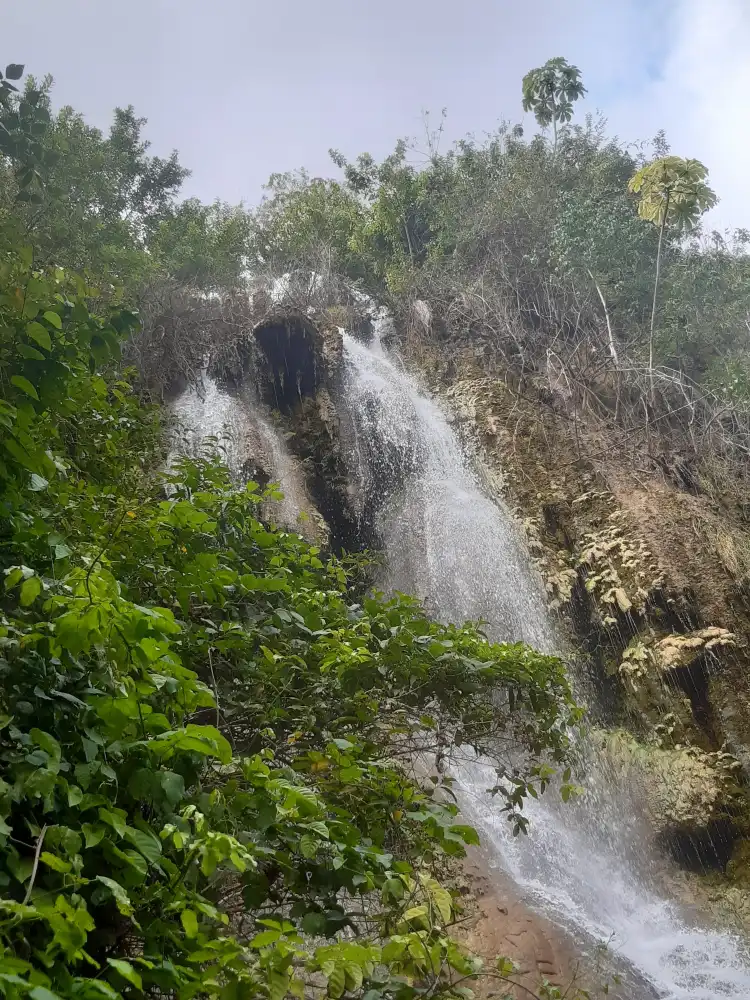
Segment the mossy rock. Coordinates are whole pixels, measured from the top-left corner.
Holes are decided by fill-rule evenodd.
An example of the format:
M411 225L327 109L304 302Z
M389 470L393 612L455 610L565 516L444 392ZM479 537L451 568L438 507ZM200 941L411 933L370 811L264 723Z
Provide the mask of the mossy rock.
M623 730L600 731L597 735L618 779L629 783L642 800L651 825L656 835L700 834L718 821L736 815L742 803L742 794L737 781L739 762L725 751L710 752L691 746L662 747L655 743L640 742Z

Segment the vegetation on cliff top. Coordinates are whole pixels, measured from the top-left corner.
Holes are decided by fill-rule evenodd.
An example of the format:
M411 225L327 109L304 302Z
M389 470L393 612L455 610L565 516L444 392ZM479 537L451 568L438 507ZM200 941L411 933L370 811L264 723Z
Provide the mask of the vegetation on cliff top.
M21 67L10 66L0 92L0 428L0 539L4 577L0 613L0 994L12 1000L108 1000L141 996L282 998L317 986L332 996L461 996L480 965L448 935L460 901L436 879L442 857L460 855L477 834L461 820L441 769L423 788L411 771L417 749L443 756L459 743L491 756L498 764L497 794L520 829L524 796L539 793L568 754L567 727L578 718L560 661L523 647L490 645L475 626L438 626L408 597L390 601L358 593L343 564L259 518L264 495L253 482L237 486L217 459L179 462L165 473L163 413L136 396L120 360L122 344L139 322L129 309L141 281L158 274L188 274L208 285L235 280L246 218L233 210L174 201L183 171L177 160L148 158L133 111L119 112L107 139L68 109L51 115L47 83L15 97ZM512 970L503 959L490 974L505 982Z

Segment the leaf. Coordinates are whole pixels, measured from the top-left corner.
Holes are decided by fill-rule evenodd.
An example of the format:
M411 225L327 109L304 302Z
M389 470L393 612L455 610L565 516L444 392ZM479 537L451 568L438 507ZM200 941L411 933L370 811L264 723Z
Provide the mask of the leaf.
M39 397L36 389L28 379L20 375L14 375L10 377L10 382L29 396L38 401Z
M382 891L384 899L389 897L395 900L399 900L403 898L405 893L405 887L403 882L397 878L389 878L384 883Z
M44 361L46 356L36 349L26 344L17 344L17 353L22 357L31 360L40 360Z
M452 918L453 902L450 892L433 880L429 880L428 885L430 895L441 916L443 923L448 924Z
M342 996L346 987L346 969L341 965L335 965L328 977L328 995L337 1000Z
M79 805L83 798L83 792L81 788L75 785L69 785L67 789L68 806L73 807Z
M23 76L24 68L24 64L9 64L5 70L5 75L8 80L19 80Z
M467 844L472 845L480 845L480 840L476 830L472 826L457 824L449 826L449 832L458 836Z
M29 991L28 996L32 1000L61 1000L58 994L57 994L43 986L37 986Z
M193 910L186 909L181 912L180 917L182 925L188 938L196 938L198 931L198 923L197 916Z
M309 834L304 834L300 839L300 851L304 858L309 860L315 858L317 852L318 844L314 837Z
M34 492L40 492L47 489L49 485L49 481L38 474L33 473L30 480L29 489Z
M50 335L46 328L37 321L27 324L26 329L27 335L46 351L51 351L52 345Z
M157 864L162 854L162 844L158 837L152 832L139 829L129 828L126 832L125 836L150 863Z
M415 920L421 922L426 922L428 915L428 907L424 904L419 904L406 910L403 916L404 920L409 922Z
M24 607L30 606L36 599L42 591L42 580L35 575L25 580L20 589L20 605Z
M326 918L324 914L319 912L311 911L304 915L302 922L302 929L304 933L313 936L321 936L325 933L326 927Z
M96 879L108 888L113 895L118 910L123 916L132 917L134 912L134 908L126 891L122 885L116 881L107 877L99 875Z
M175 807L181 800L185 792L185 785L184 780L181 775L171 771L164 771L160 773L159 781L169 805Z
M142 990L143 985L141 976L133 967L130 962L119 959L107 958L108 964L116 970L119 974L123 978L137 989Z
M346 989L351 992L355 992L361 988L364 976L362 968L355 961L347 961L345 964Z
M84 835L86 849L91 849L101 842L107 834L107 830L102 824L96 824L84 823L81 828Z
M35 743L37 745L48 754L51 759L59 761L62 753L60 743L50 734L37 728L32 728L29 732L30 736Z
M60 316L56 313L52 311L46 311L43 315L45 320L58 330L62 329L62 320Z
M269 929L261 932L258 934L251 940L250 945L253 948L259 949L276 943L282 935L279 930L273 930Z
M71 864L56 856L47 851L43 851L40 856L40 860L51 869L60 873L67 873L71 871Z

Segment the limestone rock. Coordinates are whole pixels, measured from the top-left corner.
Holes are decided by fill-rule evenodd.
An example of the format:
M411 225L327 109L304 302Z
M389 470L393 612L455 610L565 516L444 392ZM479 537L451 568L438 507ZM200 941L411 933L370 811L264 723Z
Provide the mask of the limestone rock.
M667 749L654 744L641 743L622 730L600 734L602 745L616 774L620 779L630 782L643 802L653 828L657 834L698 833L708 828L712 823L733 813L738 791L737 775L740 765L733 756L723 751L708 752L693 746L678 746Z
M663 671L689 668L705 653L716 652L723 647L734 645L734 635L728 629L717 627L709 627L682 635L670 635L654 644L653 649L656 665Z

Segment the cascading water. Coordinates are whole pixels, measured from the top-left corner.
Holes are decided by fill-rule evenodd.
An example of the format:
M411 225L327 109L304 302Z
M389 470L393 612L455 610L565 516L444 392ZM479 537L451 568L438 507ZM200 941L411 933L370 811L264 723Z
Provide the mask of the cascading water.
M418 594L437 616L445 620L484 619L493 639L524 640L547 652L556 648L555 633L539 582L534 576L510 512L487 495L479 475L465 455L447 417L385 353L378 334L387 318L381 315L371 347L344 334L348 387L346 398L353 423L355 470L363 494L373 497L375 525L384 545L387 567L383 587ZM496 812L485 790L494 783L492 773L479 763L462 763L455 770L463 807L482 830L498 861L533 903L577 933L580 940L606 940L636 973L638 1000L647 995L684 1000L710 1000L750 998L750 967L745 962L741 943L730 935L693 926L677 906L650 889L645 851L632 850L631 839L638 837L638 824L628 803L605 779L595 783L579 804L567 807L549 795L527 807L532 829L528 837L513 838L505 816Z
M306 526L300 523L300 516L309 506L302 475L279 432L269 421L249 389L245 388L237 394L230 394L222 390L212 378L204 373L201 386L187 388L173 404L172 409L183 438L175 440L175 453L199 454L207 443L220 448L231 472L238 478L252 478L260 467L273 483L279 484L283 496L268 513L269 518L284 526L306 533Z

